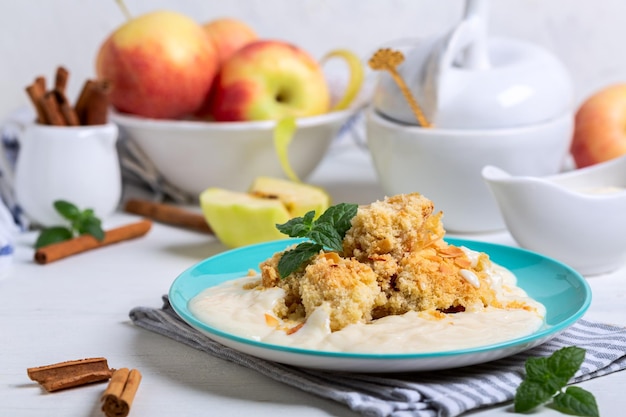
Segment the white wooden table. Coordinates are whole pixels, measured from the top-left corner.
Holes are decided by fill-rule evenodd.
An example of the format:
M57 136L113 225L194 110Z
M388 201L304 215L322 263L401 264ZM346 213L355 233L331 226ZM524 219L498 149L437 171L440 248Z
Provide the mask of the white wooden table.
M226 248L210 236L167 226L156 224L146 237L81 254L43 266L34 263L32 245L36 237L34 233L21 235L10 274L0 282L0 415L15 417L48 416L101 416L99 398L106 385L98 384L47 394L26 376L26 368L74 359L103 356L108 358L110 367L132 367L142 370L143 379L131 412L134 417L211 416L357 416L346 407L308 394L269 379L247 369L212 357L164 337L133 326L127 312L139 305L161 307L160 299L176 276L191 265ZM329 155L310 180L327 188L337 201L365 203L382 198L368 155L361 149L340 148ZM593 291L593 302L585 318L626 326L626 268L611 274L588 278ZM621 372L580 384L596 396L603 417L621 416L626 408L626 372ZM505 232L497 234L462 237L514 245L513 239ZM135 216L119 213L104 223L107 228L133 221ZM483 417L509 414L510 405L468 414ZM536 416L563 416L544 407Z

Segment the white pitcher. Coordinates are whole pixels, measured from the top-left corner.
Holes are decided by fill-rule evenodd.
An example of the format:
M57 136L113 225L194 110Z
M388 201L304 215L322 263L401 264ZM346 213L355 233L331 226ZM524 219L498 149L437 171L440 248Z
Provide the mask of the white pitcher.
M111 215L118 206L121 195L121 173L116 145L118 137L118 128L113 122L104 125L65 127L43 125L32 123L24 127L19 138L20 147L16 164L14 187L17 202L32 221L43 226L64 225L68 223L56 211L53 206L55 200L65 200L75 204L81 210L89 208L94 210L95 215L103 219Z

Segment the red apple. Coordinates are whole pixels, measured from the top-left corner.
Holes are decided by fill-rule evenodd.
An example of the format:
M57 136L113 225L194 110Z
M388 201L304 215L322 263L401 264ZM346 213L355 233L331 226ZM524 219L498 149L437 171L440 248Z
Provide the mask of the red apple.
M218 57L215 48L200 24L181 14L168 11L156 11L138 17L128 21L113 32L100 47L96 62L96 70L98 77L112 81L111 103L119 111L152 118L180 118L195 112L204 102L218 69Z
M219 58L219 67L236 51L247 44L258 39L256 32L252 28L242 21L232 18L219 18L204 24L203 28L213 43L217 51Z
M287 116L302 117L322 114L329 111L330 97L328 86L322 69L318 62L302 49L282 41L260 40L249 44L238 50L222 67L215 81L208 109L210 116L217 121L277 120Z
M580 168L609 160L626 154L626 84L615 84L607 87L597 92L584 101L576 113L573 140L571 146L571 153L578 168Z

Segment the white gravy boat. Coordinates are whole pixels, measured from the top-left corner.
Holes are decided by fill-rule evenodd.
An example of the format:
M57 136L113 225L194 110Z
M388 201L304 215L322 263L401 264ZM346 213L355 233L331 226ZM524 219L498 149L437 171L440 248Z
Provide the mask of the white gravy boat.
M467 0L463 19L446 34L425 39L409 47L400 41L397 48L405 53L405 61L396 69L421 107L426 117L435 128L456 129L484 129L514 127L546 122L562 116L572 110L573 98L573 88L569 73L556 57L546 50L530 43L512 39L496 38L488 39L486 30L487 0ZM374 107L383 115L398 122L417 125L415 116L392 77L386 73L381 73L374 97ZM394 48L393 42L386 46Z
M590 275L611 272L626 263L626 155L609 161L584 168L544 177L514 176L494 166L483 167L482 175L496 199L506 224L512 236L522 247L548 255L573 267L583 274Z

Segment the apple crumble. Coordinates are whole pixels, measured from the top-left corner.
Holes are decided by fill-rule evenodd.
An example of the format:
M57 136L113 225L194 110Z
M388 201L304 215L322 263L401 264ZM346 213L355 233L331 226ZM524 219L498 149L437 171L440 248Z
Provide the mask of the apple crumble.
M278 263L284 252L279 252L261 264L261 286L265 288L281 288L285 294L276 304L273 311L279 319L303 323L318 307L324 307L329 313L331 330L336 331L356 323L367 323L386 316L403 314L411 311L428 313L436 317L445 313L480 310L489 307L525 308L525 306L505 305L496 296L489 271L493 266L487 255L451 245L446 242L441 212L435 212L433 203L422 195L415 193L390 197L359 208L343 240L343 249L341 253L321 251L301 267L283 279L278 274Z

